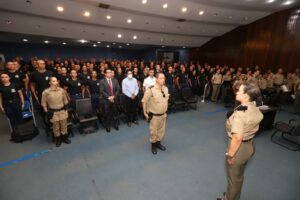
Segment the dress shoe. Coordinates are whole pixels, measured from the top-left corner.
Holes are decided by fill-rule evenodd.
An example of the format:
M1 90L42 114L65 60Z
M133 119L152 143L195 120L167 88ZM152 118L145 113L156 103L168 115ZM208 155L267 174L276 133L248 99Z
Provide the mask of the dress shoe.
M110 132L110 128L106 128L106 132Z
M151 148L152 154L156 155L157 153L157 148L155 143L152 143Z
M56 147L60 147L61 145L61 137L59 136L60 137L55 137L56 145Z
M127 123L128 127L131 127L131 122L129 122Z
M72 142L68 139L68 135L67 134L65 135L60 136L62 137L62 141L67 144L70 144Z
M155 143L157 148L162 151L166 151L166 147L161 144L159 140L158 142Z

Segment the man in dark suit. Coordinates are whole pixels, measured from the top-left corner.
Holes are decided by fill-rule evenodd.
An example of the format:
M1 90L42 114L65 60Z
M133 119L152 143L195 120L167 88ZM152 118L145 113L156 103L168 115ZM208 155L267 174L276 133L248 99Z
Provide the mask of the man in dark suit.
M100 93L102 96L103 101L102 103L104 114L104 125L106 129L107 132L111 132L110 131L111 124L113 124L115 129L118 130L118 118L117 103L119 95L119 85L117 80L112 78L112 73L111 69L106 69L105 72L105 78L101 80L100 85Z

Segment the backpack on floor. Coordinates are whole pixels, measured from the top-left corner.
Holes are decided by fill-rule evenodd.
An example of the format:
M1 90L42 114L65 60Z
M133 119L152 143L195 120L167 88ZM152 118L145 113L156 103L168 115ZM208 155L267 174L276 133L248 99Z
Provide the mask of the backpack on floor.
M38 128L34 125L33 120L31 120L26 122L25 122L21 124L17 125L13 128L13 131L11 135L11 141L18 143L22 142L26 140L31 140L39 134L39 132Z

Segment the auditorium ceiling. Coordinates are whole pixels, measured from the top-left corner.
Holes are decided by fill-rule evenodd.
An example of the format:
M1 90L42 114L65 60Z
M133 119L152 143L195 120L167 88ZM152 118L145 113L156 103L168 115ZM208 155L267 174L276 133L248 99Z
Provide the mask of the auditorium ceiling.
M222 35L239 26L246 25L277 11L287 9L299 5L299 0L0 0L0 31L7 34L1 34L1 41L6 41L17 40L14 42L35 42L68 45L77 44L99 46L104 45L109 47L116 43L118 47L134 45L151 45L167 47L199 47L211 39ZM29 34L31 38L38 37L35 39L27 39ZM13 33L11 39L9 33Z

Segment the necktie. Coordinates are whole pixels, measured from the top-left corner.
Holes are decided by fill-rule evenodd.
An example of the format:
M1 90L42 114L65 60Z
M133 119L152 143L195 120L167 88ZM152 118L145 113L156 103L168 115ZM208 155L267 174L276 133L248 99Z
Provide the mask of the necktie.
M110 78L108 81L109 85L110 94L113 96L114 95L112 83Z

